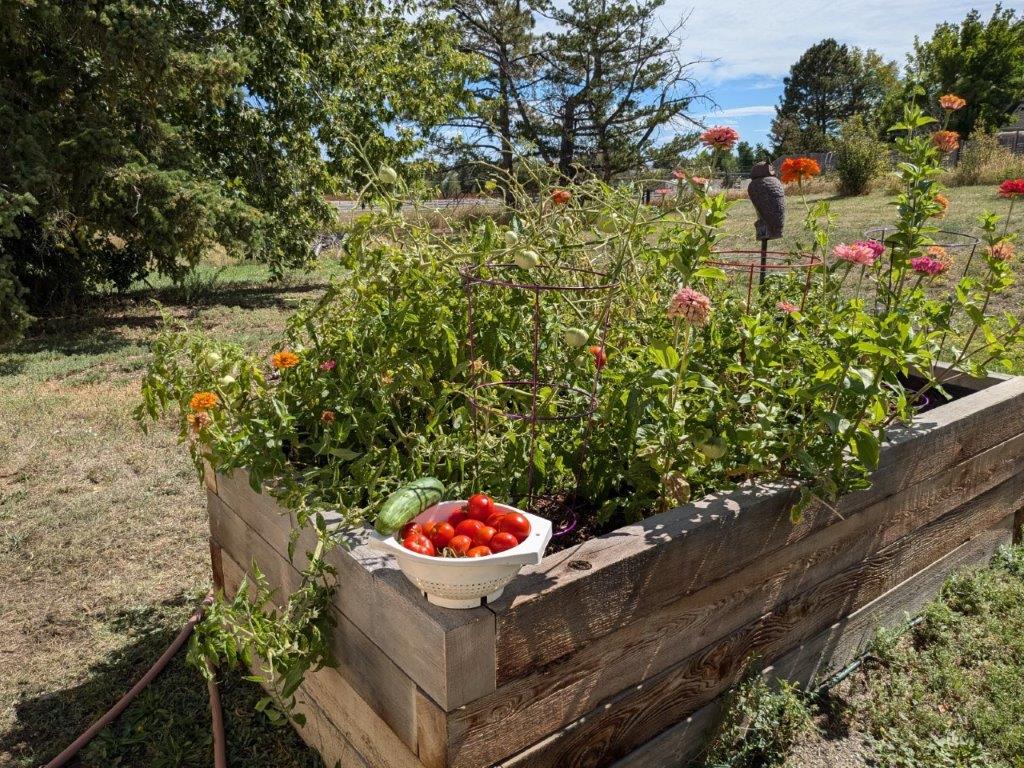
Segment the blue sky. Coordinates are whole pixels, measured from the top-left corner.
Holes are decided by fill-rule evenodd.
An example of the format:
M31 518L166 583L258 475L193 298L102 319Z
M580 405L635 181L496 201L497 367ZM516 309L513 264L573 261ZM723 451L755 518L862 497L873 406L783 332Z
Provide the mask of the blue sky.
M929 38L937 23L960 20L974 7L987 17L997 3L954 0L752 0L668 0L660 12L668 25L689 13L684 33L684 55L708 60L695 69L702 88L708 90L721 109L694 115L710 124L734 125L750 144L765 143L774 110L782 91L782 80L792 63L811 45L827 36L863 48L873 48L902 65L916 35Z

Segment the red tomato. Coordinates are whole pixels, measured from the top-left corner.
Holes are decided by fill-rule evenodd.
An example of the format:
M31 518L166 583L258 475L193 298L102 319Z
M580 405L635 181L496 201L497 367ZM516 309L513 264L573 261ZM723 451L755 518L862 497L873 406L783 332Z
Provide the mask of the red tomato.
M469 518L479 520L483 522L487 520L491 513L495 512L493 499L486 494L478 493L469 498L466 511Z
M470 549L466 554L467 557L482 557L491 555L492 551L489 547L480 545L482 546L476 546Z
M500 511L496 511L491 513L486 522L487 525L491 527L498 528L498 521L506 514Z
M474 546L471 538L465 535L457 534L448 543L448 549L450 549L459 555L464 555Z
M436 552L435 548L429 538L422 534L415 534L403 540L403 546L411 551L426 555L435 556Z
M461 522L455 527L456 533L468 536L471 539L475 541L479 531L481 528L485 527L484 523L478 520L472 519L468 519Z
M440 522L434 529L430 539L437 551L444 549L455 535L455 530L449 522Z
M438 524L439 521L428 521L421 524L422 533L429 538Z
M520 543L527 538L531 531L531 527L528 519L523 515L519 513L510 513L505 515L498 525L499 531L512 534Z
M410 536L416 534L423 534L423 528L421 524L416 522L408 522L401 530L397 538L403 541Z
M498 531L493 527L485 525L479 528L473 542L478 545L487 545Z
M488 545L491 550L495 553L506 551L516 546L520 543L513 534L505 532L498 532L493 536Z
M464 511L460 510L453 513L449 516L448 521L453 527L457 527L458 524L464 520L468 518Z

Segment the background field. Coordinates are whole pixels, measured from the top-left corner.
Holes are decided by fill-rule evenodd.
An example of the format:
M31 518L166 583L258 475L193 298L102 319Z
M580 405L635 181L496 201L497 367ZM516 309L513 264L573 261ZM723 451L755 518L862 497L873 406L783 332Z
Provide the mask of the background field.
M53 755L114 701L164 648L209 586L205 499L185 451L169 424L157 425L144 435L130 417L138 401L138 383L148 359L146 339L159 322L158 298L174 316L267 353L290 311L302 300L315 297L340 270L327 258L315 270L272 284L264 267L207 263L184 288L142 287L79 316L50 318L37 324L19 347L0 357L0 626L0 766L34 766ZM179 656L170 669L119 722L87 750L81 766L208 766L210 746L205 687ZM250 684L233 681L224 689L232 766L317 766L290 730L272 731L252 709L255 692ZM882 194L833 202L842 223L837 240L857 240L865 229L893 218ZM1004 208L991 187L951 189L947 227L970 232L982 207ZM753 210L748 201L738 201L727 228L731 247L753 247ZM791 198L784 248L798 242L802 217L800 199ZM1006 302L1020 310L1020 288Z

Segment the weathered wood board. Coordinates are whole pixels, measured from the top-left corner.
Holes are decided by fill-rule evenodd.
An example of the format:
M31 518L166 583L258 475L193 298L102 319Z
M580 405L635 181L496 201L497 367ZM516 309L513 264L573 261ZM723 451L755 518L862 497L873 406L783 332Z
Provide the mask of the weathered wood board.
M806 682L820 677L853 659L879 625L892 625L921 608L953 570L985 562L1000 544L1009 542L1024 520L1024 379L995 377L967 382L980 391L924 414L915 427L892 434L870 489L843 497L835 508L814 507L797 526L788 520L794 489L750 486L701 500L552 555L522 573L494 604L465 612L429 605L389 560L366 548L359 533L330 555L338 580L332 615L337 623L331 645L339 666L316 673L300 690L311 723L304 737L331 762L363 768L603 767L615 763L642 768L680 763L694 754L715 719L722 693L737 681L755 656L771 673ZM307 532L296 541L294 563L287 556L291 522L271 496L254 492L245 473L207 478L215 579L231 592L254 561L281 591L293 589L313 537Z

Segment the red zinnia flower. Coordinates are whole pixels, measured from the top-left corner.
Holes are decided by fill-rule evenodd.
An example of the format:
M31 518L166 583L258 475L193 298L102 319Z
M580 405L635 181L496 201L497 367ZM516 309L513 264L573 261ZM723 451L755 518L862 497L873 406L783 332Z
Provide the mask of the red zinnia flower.
M1024 178L1008 179L1002 182L998 191L1000 196L1004 198L1011 199L1024 196Z
M567 190L561 189L557 189L550 195L553 202L558 205L565 205L571 200L572 194Z

